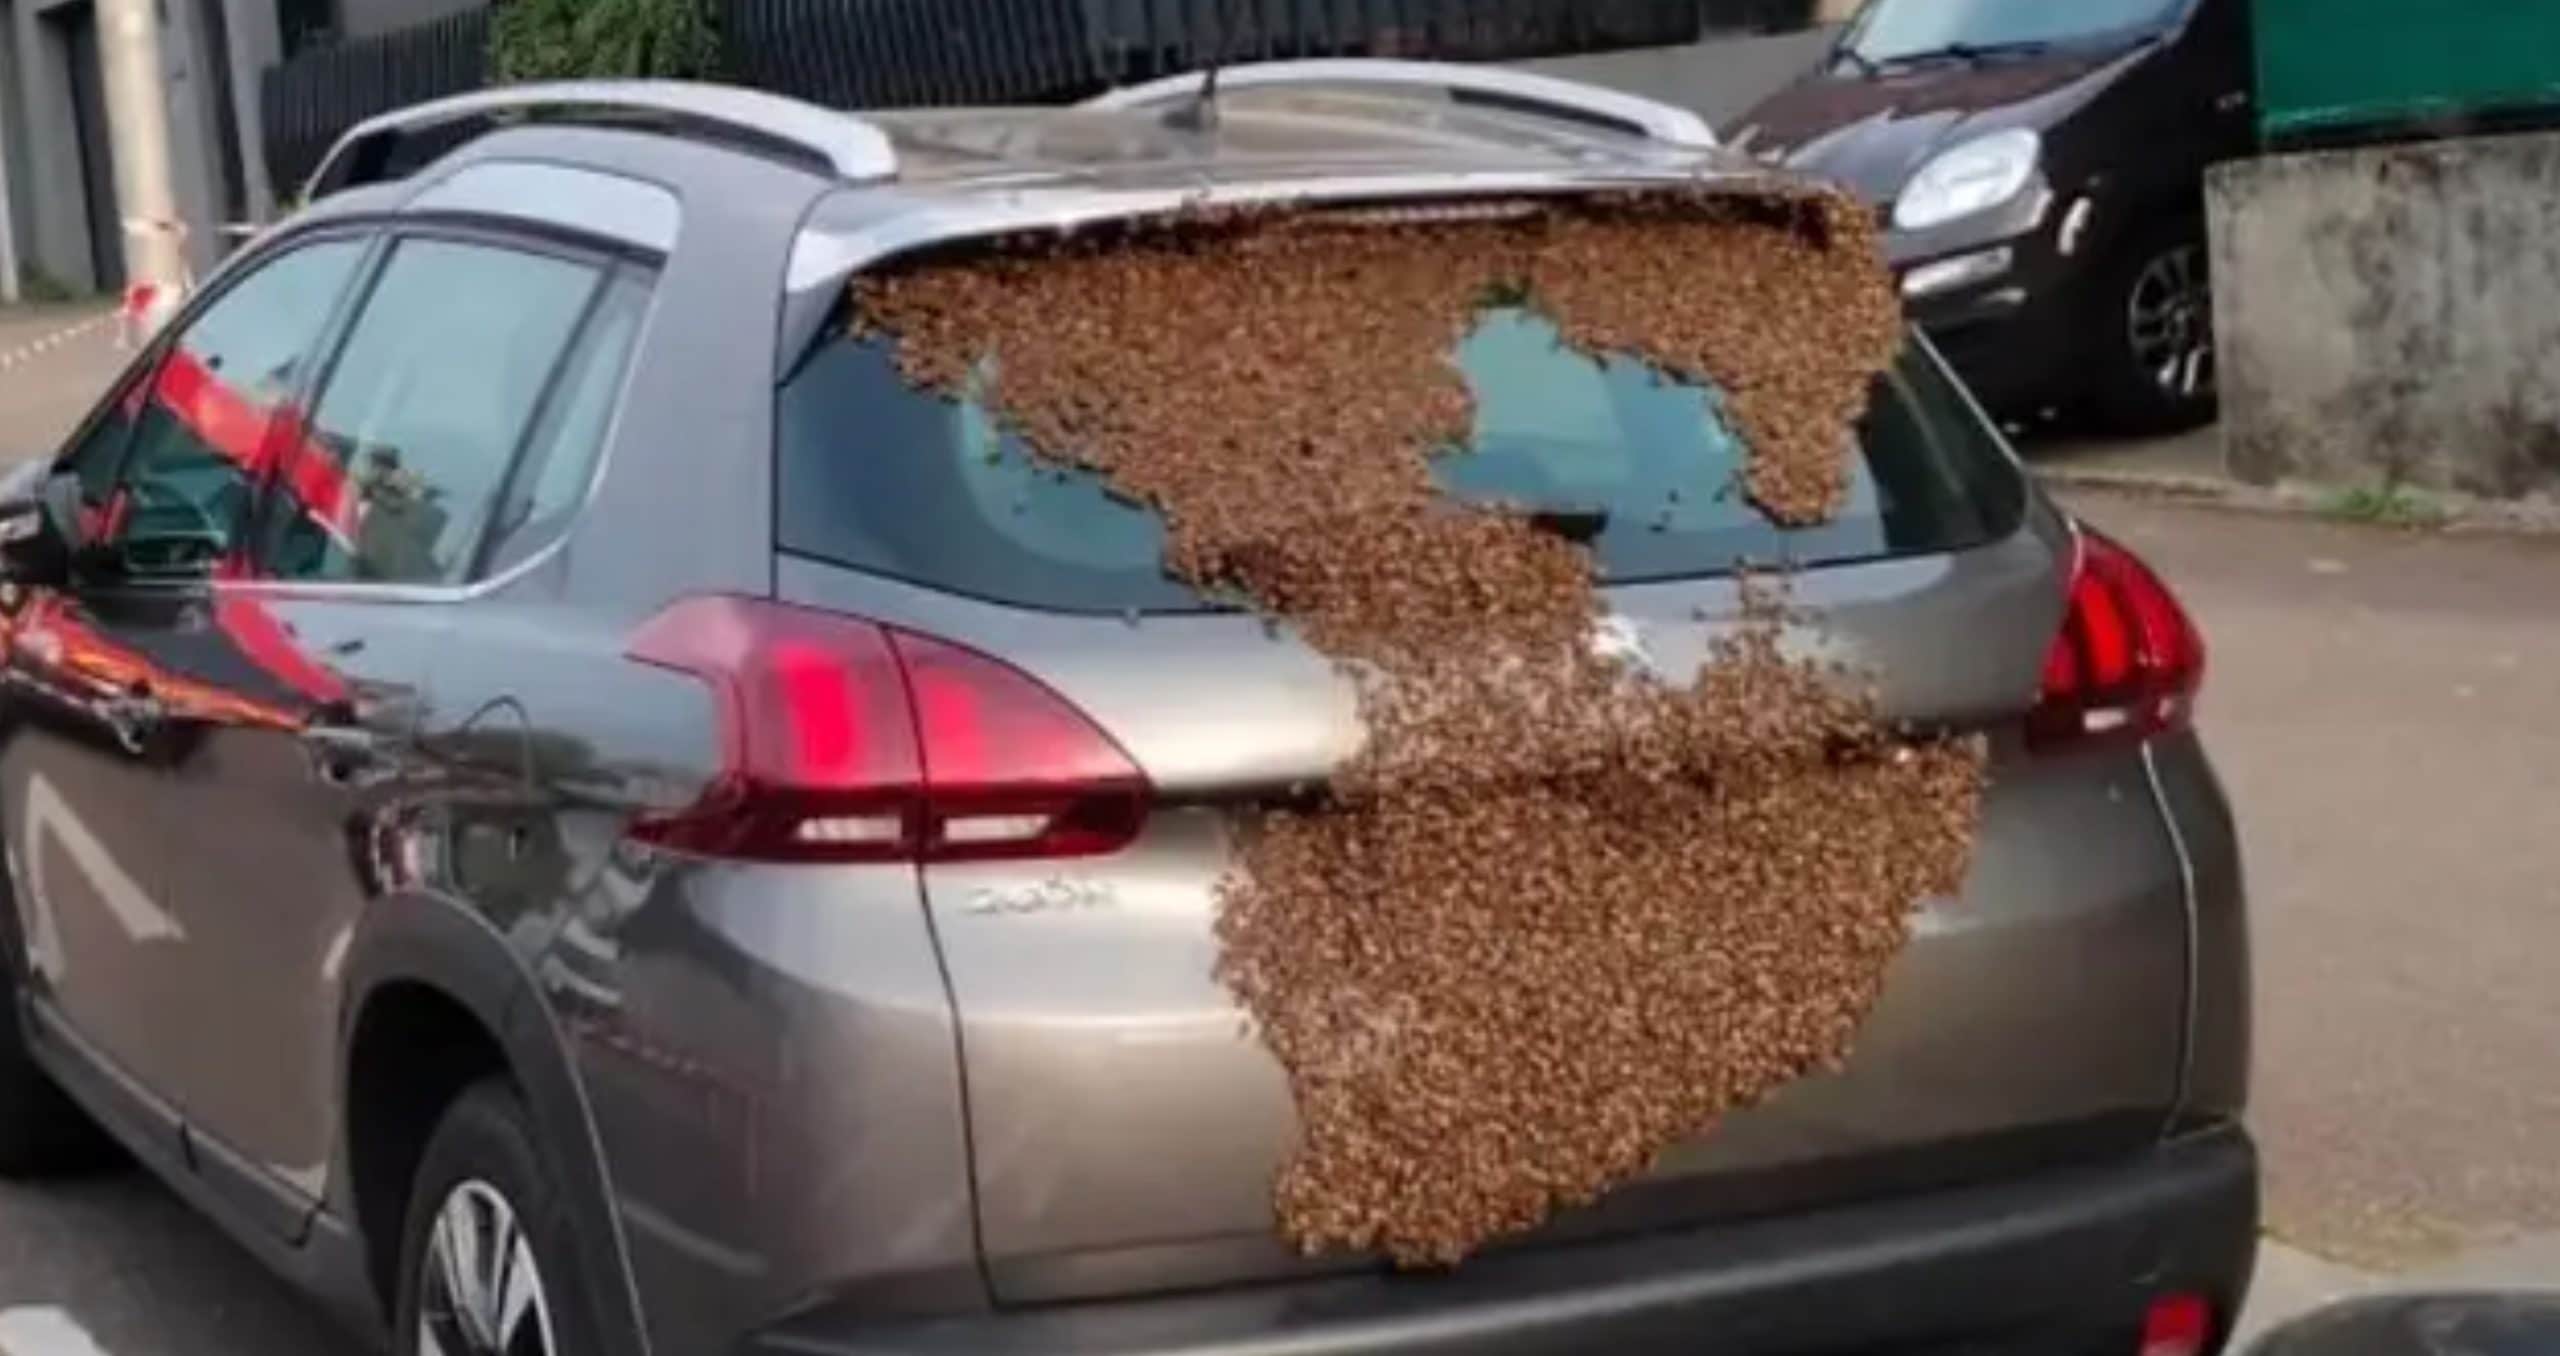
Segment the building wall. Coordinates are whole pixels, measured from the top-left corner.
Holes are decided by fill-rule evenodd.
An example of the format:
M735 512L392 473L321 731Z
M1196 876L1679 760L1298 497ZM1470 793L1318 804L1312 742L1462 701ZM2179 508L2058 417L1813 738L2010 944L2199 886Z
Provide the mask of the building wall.
M90 0L0 0L0 155L5 155L6 224L14 262L21 276L35 271L74 291L100 287L78 125L73 107L72 52L60 21ZM178 212L192 266L203 271L219 256L228 174L201 10L178 0L164 0L161 44ZM119 216L104 223L120 250L126 224Z
M57 24L47 19L63 0L10 0L9 6L16 61L14 99L5 112L19 122L13 141L25 146L24 160L13 160L10 187L28 229L19 239L20 268L40 272L66 287L81 289L95 287L88 215L69 73L70 48Z
M2502 497L2560 493L2560 271L2560 133L2263 158L2219 167L2209 180L2227 460L2235 476L2258 484L2293 478L2342 484L2401 484Z
M19 82L18 37L13 0L0 0L0 301L14 302L20 299L24 242L31 238L33 217L28 194L20 191L20 182L29 172L30 149L26 139L25 119L19 114Z
M224 0L232 73L232 89L243 176L244 217L252 222L270 219L281 187L273 183L265 158L259 97L261 73L283 58L283 38L275 0Z

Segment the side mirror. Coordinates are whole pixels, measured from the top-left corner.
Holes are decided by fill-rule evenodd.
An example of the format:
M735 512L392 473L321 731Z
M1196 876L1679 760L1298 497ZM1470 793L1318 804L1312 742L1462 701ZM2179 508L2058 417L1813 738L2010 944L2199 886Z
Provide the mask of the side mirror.
M0 499L0 577L25 585L58 586L68 582L80 534L80 485L75 475L64 473L47 477L32 492Z

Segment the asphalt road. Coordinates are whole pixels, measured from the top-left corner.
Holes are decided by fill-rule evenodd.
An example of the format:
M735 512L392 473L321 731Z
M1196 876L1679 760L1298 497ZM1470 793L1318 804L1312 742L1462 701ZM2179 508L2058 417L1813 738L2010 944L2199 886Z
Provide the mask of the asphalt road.
M0 1186L0 1354L7 1356L357 1356L362 1349L147 1175L129 1170L44 1186Z
M122 364L115 327L106 309L96 304L0 308L0 466L54 450L92 405Z
M2077 507L2153 559L2202 619L2213 649L2203 721L2240 810L2256 906L2260 1026L2256 1122L2267 1152L2270 1224L2282 1268L2305 1283L2266 1291L2311 1298L2388 1273L2527 1280L2559 1266L2560 1206L2560 986L2550 979L2560 941L2560 671L2560 541L2420 535L2081 495ZM0 1356L351 1356L356 1347L150 1180L128 1173L40 1187L0 1186ZM105 331L94 330L0 369L0 462L52 447L102 385L116 358ZM0 359L85 317L58 312L0 317Z
M2254 1119L2267 1156L2268 1217L2275 1236L2312 1253L2372 1270L2426 1269L2560 1226L2560 818L2560 541L2418 534L2082 495L2085 514L2152 559L2197 612L2212 649L2201 720L2240 815L2255 917L2258 1030Z

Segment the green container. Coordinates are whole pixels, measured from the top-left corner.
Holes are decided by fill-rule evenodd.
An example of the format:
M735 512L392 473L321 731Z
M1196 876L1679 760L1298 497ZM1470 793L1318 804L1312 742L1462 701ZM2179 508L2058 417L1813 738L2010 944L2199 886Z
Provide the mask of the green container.
M2560 119L2560 0L2254 0L2261 131L2270 143L2318 139L2344 130Z

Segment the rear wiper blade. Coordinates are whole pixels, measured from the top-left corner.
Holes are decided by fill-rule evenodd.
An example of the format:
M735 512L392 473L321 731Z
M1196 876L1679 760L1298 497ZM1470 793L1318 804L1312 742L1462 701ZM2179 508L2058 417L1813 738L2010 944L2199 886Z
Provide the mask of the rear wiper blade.
M1590 544L1608 529L1612 516L1610 510L1596 506L1565 506L1532 507L1528 513L1531 524L1539 530L1578 544Z

